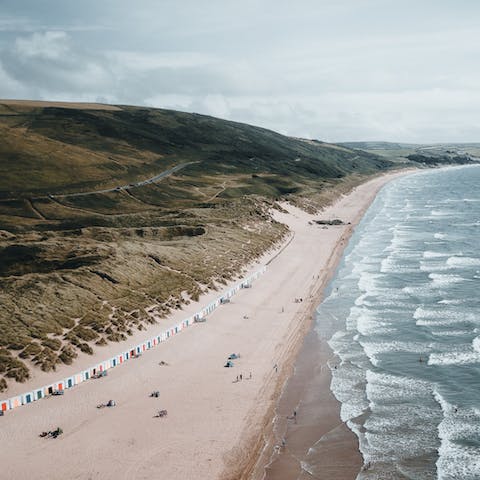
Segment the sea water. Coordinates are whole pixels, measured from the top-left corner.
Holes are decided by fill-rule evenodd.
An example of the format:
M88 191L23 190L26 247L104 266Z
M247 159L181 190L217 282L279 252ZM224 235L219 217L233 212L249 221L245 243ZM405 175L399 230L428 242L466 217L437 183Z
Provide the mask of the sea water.
M332 391L341 403L341 418L357 434L365 465L358 479L403 479L480 480L480 165L421 171L393 181L381 191L353 235L327 297L317 311L317 329L325 322L337 321L338 330L328 342L339 360L332 364Z

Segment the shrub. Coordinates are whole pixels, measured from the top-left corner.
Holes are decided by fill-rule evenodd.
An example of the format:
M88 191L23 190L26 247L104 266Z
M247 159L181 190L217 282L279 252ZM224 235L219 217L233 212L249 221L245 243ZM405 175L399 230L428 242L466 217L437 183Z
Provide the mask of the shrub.
M74 349L74 348L69 345L65 345L62 349L58 357L60 361L61 361L65 364L69 365L74 361L72 360L78 356Z
M72 333L82 340L86 341L86 342L94 340L98 338L98 334L90 329L78 325L70 332Z
M62 346L62 342L58 339L53 339L47 338L49 339L45 339L42 343L43 346L50 348L50 349L55 351L59 350Z
M81 343L79 346L79 347L81 351L90 355L94 354L93 353L93 350L91 346L87 343Z
M36 343L33 342L28 345L25 348L21 353L20 351L19 357L25 359L29 358L30 356L34 356L39 354L42 350L42 347Z
M23 383L30 377L28 369L24 363L16 359L12 358L9 363L8 369L6 373L6 377L10 378L14 378L18 382Z

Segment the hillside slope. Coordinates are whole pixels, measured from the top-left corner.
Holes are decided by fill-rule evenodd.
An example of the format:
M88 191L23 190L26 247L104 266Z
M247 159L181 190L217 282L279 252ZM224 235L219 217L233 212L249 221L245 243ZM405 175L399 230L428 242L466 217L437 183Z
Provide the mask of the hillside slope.
M207 288L214 288L241 273L241 267L284 237L285 227L273 221L268 212L280 197L313 210L368 176L392 166L387 159L355 149L283 136L265 129L195 114L130 106L54 105L0 100L0 371L0 390L8 387L7 379L25 380L33 364L45 370L55 369L58 362L71 363L79 351L90 353L110 341L124 341L135 329L160 320L168 311L194 299Z

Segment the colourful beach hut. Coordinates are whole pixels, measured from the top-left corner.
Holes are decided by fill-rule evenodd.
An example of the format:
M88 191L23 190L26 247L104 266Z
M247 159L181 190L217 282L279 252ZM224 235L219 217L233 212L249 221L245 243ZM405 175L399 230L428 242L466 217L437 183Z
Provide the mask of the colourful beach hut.
M72 375L72 377L69 377L64 380L64 384L66 389L72 388L75 384L75 379Z
M34 400L38 400L44 397L44 392L43 388L41 388L34 391Z
M9 401L7 400L5 400L0 403L0 409L3 413L4 412L10 409L9 405Z
M45 396L47 395L51 395L55 389L55 388L54 384L51 384L44 387Z
M23 394L21 397L21 401L22 405L35 401L34 394L34 392L30 392Z

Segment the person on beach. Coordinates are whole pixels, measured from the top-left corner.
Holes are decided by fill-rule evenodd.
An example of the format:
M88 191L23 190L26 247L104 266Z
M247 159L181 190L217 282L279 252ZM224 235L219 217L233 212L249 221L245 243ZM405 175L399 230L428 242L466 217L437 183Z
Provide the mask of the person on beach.
M249 378L250 379L252 379L252 374L250 371Z
M240 382L241 381L243 377L241 373L239 377L240 378Z

